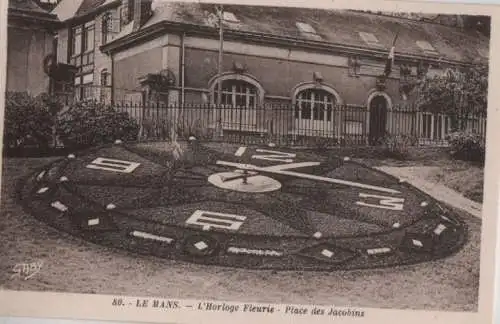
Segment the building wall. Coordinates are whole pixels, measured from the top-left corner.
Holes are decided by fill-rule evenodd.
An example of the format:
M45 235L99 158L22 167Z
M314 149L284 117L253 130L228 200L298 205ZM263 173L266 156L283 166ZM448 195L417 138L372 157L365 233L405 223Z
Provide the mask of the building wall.
M26 91L33 95L37 95L48 91L49 83L49 79L43 70L43 58L52 52L52 48L53 36L42 30L35 30L19 27L8 26L7 67L7 91L17 91L22 92Z
M324 77L324 83L332 87L338 92L344 103L351 104L365 104L370 90L374 88L376 80L374 76L365 76L355 77L349 76L347 67L337 66L330 66L322 64L300 62L280 59L266 58L243 54L234 54L230 53L224 55L223 64L223 72L232 72L233 62L238 62L244 65L247 73L255 77L263 87L268 96L292 97L292 90L301 83L314 81L313 72L319 72ZM207 89L211 78L217 75L217 68L218 52L195 49L186 49L186 87ZM397 96L397 83L389 79L387 92Z
M223 72L232 72L234 62L240 63L246 67L248 73L256 78L264 88L266 94L269 98L266 102L286 103L291 98L293 89L300 83L313 81L313 72L320 72L325 82L335 88L345 103L364 105L371 90L375 88L376 76L382 73L384 66L384 62L377 62L364 59L359 78L348 75L347 57L271 47L231 42L224 42ZM141 69L153 73L167 68L173 72L176 77L176 86L181 87L181 74L180 69L181 61L181 38L176 35L169 35L133 47L115 54L115 80L117 89L123 87L125 82L128 88L138 86L138 75L134 78L129 77L135 73L142 73ZM215 40L192 37L185 37L185 71L186 103L198 103L203 102L202 93L208 94L209 80L217 74L219 43ZM394 104L401 103L397 79L399 75L398 67L394 67L392 78L388 80L386 92L390 95ZM161 54L151 50L162 48ZM128 80L121 80L126 75ZM278 101L275 97L283 98ZM144 56L138 54L149 53Z
M256 111L257 129L292 130L311 128L310 124L296 124L292 105L295 88L304 83L310 83L314 81L313 75L317 71L323 78L323 83L335 89L344 104L366 106L369 96L376 88L376 77L382 73L384 68L383 62L364 60L359 76L350 76L347 63L347 57L314 53L309 53L301 51L251 45L225 44L225 52L223 60L223 72L231 72L236 61L246 68L246 73L254 77L258 81L265 91L265 104L274 104L275 108L270 108L265 112L261 110ZM204 89L204 92L188 91L186 95L186 103L211 103L212 94L208 91L210 80L217 75L218 50L207 45L215 46L215 42L189 39L185 41L188 46L185 51L185 84L187 88ZM346 122L360 127L364 135L369 132L369 115L366 107L356 109L352 108L337 114L332 122L328 124L317 124L318 131L323 132L339 133L346 132ZM399 82L394 77L399 77L397 71L387 82L386 94L390 99L392 105L397 105L402 103L399 92ZM410 127L403 128L387 123L388 131L400 132L411 131ZM405 125L411 123L412 116L408 114L396 115Z
M224 42L224 48L223 71L227 72L232 70L234 61L246 67L247 73L255 77L265 89L267 96L291 98L293 89L302 82L313 82L313 72L319 72L324 79L324 83L330 85L338 92L344 103L349 104L365 105L370 91L375 88L376 77L382 73L384 68L384 62L363 59L361 69L358 77L349 76L348 65L348 58L344 56L287 49L231 42ZM186 73L185 80L187 88L208 89L209 80L217 74L218 56L218 41L188 37L186 41L185 62ZM399 67L395 66L391 77L387 82L387 92L391 98L394 105L403 103L399 93ZM273 101L270 99L265 102Z
M57 47L57 58L58 62L64 63L68 63L69 62L68 58L69 36L69 29L65 28L66 29L61 29L57 31L58 40Z
M255 78L265 91L264 103L281 107L277 109L267 107L265 111L259 109L255 115L257 131L296 131L300 126L295 118L292 105L294 88L303 83L313 83L313 72L319 72L323 78L323 82L336 90L344 104L360 106L336 114L331 123L321 126L336 134L351 134L365 136L370 133L370 119L369 98L373 98L374 93L387 97L390 103L388 108L386 130L393 134L417 134L421 125L421 116L415 112L400 112L403 107L411 107L414 98L410 97L407 101L402 100L399 90L399 66L395 66L383 92L376 91L376 79L384 70L385 61L366 57L361 58L361 68L357 76L349 76L348 57L330 54L309 52L299 50L232 42L224 42L223 72L232 72L235 62L244 66L247 74ZM166 90L168 97L162 97L163 103L174 104L180 100L182 68L182 38L177 35L166 35L145 43L138 44L114 55L114 73L115 101L140 102L143 98L139 78L149 73L157 73L167 68L174 73L176 80L174 87ZM194 109L197 105L214 103L210 89L210 82L217 75L218 53L219 41L188 36L184 40L185 49L184 58L185 80L184 96L185 100L184 116L193 123L202 121L212 126L217 117L216 112L206 109ZM429 73L440 73L436 68Z
M110 74L112 71L112 61L110 56L100 51L99 48L103 44L102 23L103 18L106 12L104 12L92 18L94 22L94 49L93 84L95 88L92 92L93 97L96 99L105 99L106 102L110 102L111 97L111 93L110 89L101 89L101 73L105 68ZM57 52L58 62L69 63L68 51L71 43L70 36L70 31L71 27L67 28L64 28L57 31L58 39L58 47ZM107 10L112 14L113 24L113 30L108 35L108 42L110 41L119 34L121 26L120 25L119 7ZM101 93L105 91L106 95L102 98Z
M318 71L323 78L323 83L335 89L344 104L362 106L354 110L340 112L336 115L332 123L325 126L330 131L338 133L349 131L349 127L360 127L364 135L369 133L369 112L367 106L369 97L376 89L376 77L383 72L385 62L366 58L362 59L362 66L358 76L349 75L348 58L344 56L232 42L224 42L223 72L232 72L235 61L247 68L245 73L254 77L264 89L265 95L264 103L269 104L280 105L279 109L258 110L254 118L257 123L257 128L263 130L292 130L301 126L296 124L292 105L294 89L301 84L314 82L313 74ZM168 99L164 98L163 103L175 104L180 96L181 79L182 39L176 35L168 35L140 44L115 54L114 70L115 101L140 101L142 97L139 78L149 73L157 73L167 68L174 73L176 80L175 89L168 89ZM184 40L185 48L184 58L185 82L184 98L186 106L214 103L209 89L211 80L218 74L218 41L187 36ZM402 125L388 122L386 130L401 133L414 131L415 116L409 113L394 113ZM396 66L384 92L393 106L406 103L400 98L399 87L399 72ZM188 107L184 110L197 119L216 119L208 110L202 115Z
M150 73L158 73L164 70L170 70L174 75L175 81L174 88L178 88L181 84L180 65L180 47L169 45L169 41L177 42L179 40L173 35L167 35L138 45L114 55L113 73L115 97L115 101L138 101L139 92L144 90L140 83L140 78L145 76ZM179 89L169 89L164 92L169 97L164 100L165 103L174 104L178 102L179 98Z
M114 74L114 79L115 101L137 101L138 95L142 90L139 80L139 78L151 73L158 73L162 68L162 47L157 47L126 57L122 59L118 58L115 60L113 68Z

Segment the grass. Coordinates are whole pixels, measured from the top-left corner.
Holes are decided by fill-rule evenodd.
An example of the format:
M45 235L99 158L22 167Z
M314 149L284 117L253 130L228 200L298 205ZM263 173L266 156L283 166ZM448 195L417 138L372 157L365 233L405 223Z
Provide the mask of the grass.
M466 166L445 166L434 174L433 174L431 179L439 183L443 183L444 185L461 193L467 198L479 203L483 203L483 193L484 171L482 168Z

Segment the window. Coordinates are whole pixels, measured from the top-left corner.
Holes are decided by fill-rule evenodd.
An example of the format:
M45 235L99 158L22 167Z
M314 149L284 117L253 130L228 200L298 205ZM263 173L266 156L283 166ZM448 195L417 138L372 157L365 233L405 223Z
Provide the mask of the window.
M75 99L78 100L82 100L89 99L93 97L93 89L94 89L92 85L93 83L93 73L89 73L79 76L78 75L75 79Z
M108 36L113 29L113 25L112 14L109 12L108 12L104 14L102 18L102 44L106 44L108 41Z
M439 53L429 42L425 41L416 41L417 46L427 55L439 55Z
M464 117L462 120L462 126L467 132L474 133L485 134L486 132L486 118L472 114L468 114L470 115Z
M93 82L94 58L94 49L95 45L94 32L94 23L93 21L71 28L71 53L69 63L77 68L75 83L75 95L76 99L86 99L91 97L93 93L91 85Z
M214 121L224 129L255 130L257 126L257 106L263 94L263 90L255 80L242 75L227 75L220 79L220 97L219 96L219 84L215 83L213 90L213 102L217 104L219 97L222 106L217 106L214 110Z
M345 134L348 135L363 135L363 130L364 126L363 122L346 120L345 123Z
M93 64L94 55L94 27L93 23L88 23L83 26L79 26L72 28L72 37L71 54L70 63L80 69L81 69L85 66Z
M84 25L72 28L72 37L71 56L78 55L85 52L94 50L94 23L88 23Z
M300 22L296 22L296 26L301 34L306 37L311 38L317 40L321 40L321 37L312 26L306 23Z
M316 32L314 28L310 25L306 23L298 22L296 22L296 25L299 30L304 33L316 34Z
M233 13L224 11L223 14L222 18L225 22L234 23L238 23L240 22Z
M360 32L358 33L365 43L370 46L381 47L382 47L375 35L371 33L364 32Z
M430 113L423 113L422 116L422 134L423 138L430 139L432 138L433 120L433 115Z
M222 81L221 92L221 104L235 107L254 108L256 107L258 99L258 93L257 88L253 85L245 81L239 80L230 80L232 79ZM217 103L219 93L217 84L214 89L214 94L215 102Z
M81 53L82 43L82 31L81 27L76 27L72 29L72 46L71 55L77 55Z
M336 97L328 91L320 89L307 89L299 92L296 97L295 114L296 119L306 120L327 121L332 121L332 117L333 107L336 102Z
M129 22L128 15L128 7L122 6L119 10L120 23L120 27L123 28L123 26L127 24Z
M421 116L421 134L422 138L430 140L444 140L446 136L451 130L451 124L450 117L442 114L435 114L428 112L423 112Z
M100 91L100 101L103 102L107 102L110 97L111 91L111 75L107 69L103 69L101 72L100 79L101 86Z
M94 24L92 23L88 23L84 25L84 27L82 36L83 44L83 52L94 50Z
M103 69L101 72L101 86L110 86L111 84L111 82L110 78L111 76L107 69Z

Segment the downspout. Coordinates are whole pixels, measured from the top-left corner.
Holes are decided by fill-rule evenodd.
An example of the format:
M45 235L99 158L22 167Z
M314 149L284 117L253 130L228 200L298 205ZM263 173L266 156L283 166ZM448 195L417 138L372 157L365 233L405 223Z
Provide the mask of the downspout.
M114 58L114 53L112 52L110 52L111 64L111 72L110 70L111 76L111 95L110 93L111 99L111 106L113 106L114 108L115 100L115 82L114 63L115 65Z
M58 35L55 31L54 33L51 29L50 34L53 38L52 37L51 52L55 60L54 64L58 64L58 60L57 49L58 45L57 44L58 39ZM55 94L55 81L52 75L49 75L49 79L48 92L50 96L56 95ZM48 43L47 42L47 34L44 34L44 44Z
M184 110L185 100L185 32L183 32L181 36L181 104L182 110Z
M26 61L24 75L24 81L25 89L26 89L28 93L32 94L32 92L30 93L29 89L30 89L29 85L30 75L29 70L30 72L30 54L32 50L32 47L33 39L35 36L34 34L30 34L30 35L27 48L28 49L26 53Z
M58 143L57 128L57 121L58 115L61 111L52 111L53 115L52 136L52 147L55 149ZM57 46L58 34L51 30L50 32L53 37L51 46L52 48L52 54L55 59L54 64L58 65L57 52ZM49 86L48 84L49 89L48 93L50 97L55 97L55 80L52 74L53 73L49 73ZM47 34L44 33L44 44L48 43L47 42Z

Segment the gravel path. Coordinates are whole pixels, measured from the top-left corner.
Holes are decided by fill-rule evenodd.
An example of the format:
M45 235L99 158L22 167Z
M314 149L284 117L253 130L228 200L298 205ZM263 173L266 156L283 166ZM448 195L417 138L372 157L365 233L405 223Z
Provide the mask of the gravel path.
M439 167L377 167L377 169L397 177L404 179L417 188L432 196L436 199L456 208L464 211L479 218L482 216L482 206L478 203L466 198L459 193L441 184L429 181L428 179L439 170Z

